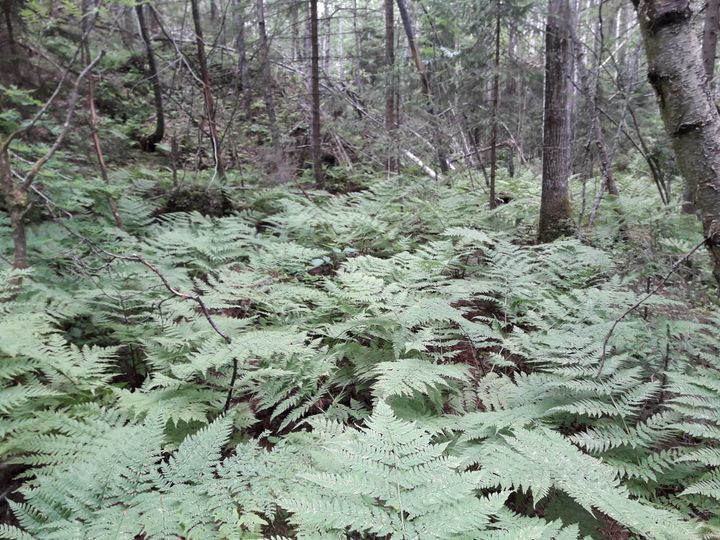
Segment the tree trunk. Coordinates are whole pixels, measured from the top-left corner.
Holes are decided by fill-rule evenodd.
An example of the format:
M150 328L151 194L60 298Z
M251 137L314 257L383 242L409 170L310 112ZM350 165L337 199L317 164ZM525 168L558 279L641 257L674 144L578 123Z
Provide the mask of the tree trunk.
M10 165L9 150L0 151L0 186L10 219L14 250L13 269L24 269L28 267L27 244L25 223L24 219L29 205L27 193L19 182L13 181Z
M320 92L319 89L319 54L318 31L318 19L317 0L310 0L310 31L311 53L311 117L311 143L314 177L318 187L324 187L324 177L322 167L321 140Z
M703 61L706 75L710 84L711 92L714 87L713 83L716 57L716 52L718 32L718 26L720 23L720 0L708 0L704 22L702 47ZM688 214L695 214L697 209L693 201L693 194L687 182L683 191L683 197L682 212Z
M612 158L605 141L605 137L600 116L601 85L600 76L605 40L605 32L603 16L603 5L601 1L598 6L598 16L594 40L593 55L594 64L592 73L583 59L583 44L575 32L574 37L574 44L577 50L577 66L581 83L582 91L589 103L590 128L589 138L594 144L604 181L603 190L614 196L619 196L619 189L614 178L612 163Z
M564 235L571 234L573 229L569 196L569 179L572 171L570 102L571 82L573 76L572 15L569 0L549 0L546 33L545 95L543 137L543 168L539 231L538 237L540 242L552 241Z
M353 6L352 25L355 44L354 45L354 53L356 57L354 64L354 79L357 93L362 94L363 84L361 59L363 58L362 39L358 25L358 16L357 12L358 8L357 4L357 0L353 0Z
M137 3L135 8L139 29L145 48L148 65L148 75L153 89L156 120L155 130L152 134L145 136L141 139L141 145L142 149L149 152L153 152L157 144L161 142L164 137L165 126L163 101L162 96L162 89L155 60L155 56L152 48L152 44L145 19L144 12L144 4Z
M266 30L264 7L264 0L256 0L258 26L260 55L263 90L272 142L273 145L277 150L280 146L280 135L277 123L274 103L272 77L269 58L269 49Z
M720 22L720 0L708 0L704 22L703 37L703 60L706 73L709 81L712 81L714 77L718 33Z
M101 177L105 184L109 185L110 181L107 168L98 132L98 117L95 102L95 90L96 86L94 77L91 73L88 77L87 92L87 104L89 115L89 125L92 144L97 158ZM91 62L89 35L90 23L90 4L91 0L82 0L82 31L85 38L81 45L83 62L87 67ZM119 229L123 229L123 223L119 211L117 203L112 196L108 196L108 202L115 224Z
M449 167L444 144L442 138L438 121L435 114L431 91L428 77L418 48L417 47L413 27L406 0L396 0L399 11L407 39L410 52L421 80L421 86L422 92L428 103L428 112L431 120L434 140L437 148L437 154L439 165L441 172L445 173L449 171Z
M398 172L397 143L397 121L395 115L395 76L394 72L395 66L394 10L394 4L393 0L384 0L385 14L385 62L387 74L385 93L385 125L390 141L388 148L387 169L390 172Z
M235 43L238 56L237 73L237 82L236 87L239 94L242 93L243 106L246 120L251 118L251 91L249 83L249 69L247 55L245 35L245 19L244 8L242 0L235 0L236 18L237 34Z
M5 26L6 26L9 58L4 59L8 62L8 66L12 71L14 76L19 79L20 77L20 65L14 33L13 17L11 0L3 0L3 10Z
M693 194L703 225L708 247L713 258L715 278L720 282L720 157L720 117L710 91L704 66L701 47L692 27L692 12L689 0L632 0L636 8L648 60L648 78L656 93L665 128L671 140L678 166Z
M225 172L220 149L220 140L217 129L215 117L215 107L211 87L205 51L205 46L199 9L198 4L198 0L190 0L195 33L199 67L203 86L203 91L208 128L210 135L216 175L222 180L225 176Z
M497 205L496 188L497 164L497 146L498 124L499 88L500 46L501 28L500 5L500 0L496 1L495 39L494 62L494 69L492 87L491 117L490 166L489 205L491 209L495 209Z

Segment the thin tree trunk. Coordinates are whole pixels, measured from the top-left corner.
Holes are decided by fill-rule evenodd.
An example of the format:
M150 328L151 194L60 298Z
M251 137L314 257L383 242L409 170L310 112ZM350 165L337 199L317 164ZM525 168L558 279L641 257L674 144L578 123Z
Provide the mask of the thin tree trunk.
M583 60L583 45L578 36L574 35L575 46L578 52L577 57L577 66L581 82L582 91L589 103L590 125L590 139L594 144L604 181L604 191L614 196L619 196L619 189L613 175L612 159L608 150L606 143L599 112L601 95L600 72L601 68L600 64L602 60L604 49L604 39L605 33L603 17L603 5L601 1L598 6L598 13L597 28L593 52L595 65L592 74Z
M720 22L720 0L708 0L704 22L703 37L703 61L708 80L712 82L714 76L716 56L717 41Z
M648 60L649 80L658 97L658 102L666 130L670 138L679 168L689 186L701 218L708 247L714 262L714 275L720 284L720 117L710 91L703 61L702 50L692 26L692 12L689 0L632 0L636 8Z
M141 139L141 146L143 150L151 152L155 150L156 145L162 141L164 137L165 128L164 111L161 85L151 41L144 14L144 5L139 3L135 7L136 15L140 32L145 48L148 65L148 75L153 89L156 120L155 130L152 134L145 136Z
M263 90L272 142L273 145L277 150L280 146L280 135L277 123L274 103L272 77L269 58L269 49L266 29L264 9L264 0L257 0L256 4L258 24L260 55Z
M428 112L432 123L433 135L437 149L437 155L440 169L442 173L447 173L449 169L446 153L440 130L440 126L435 114L432 96L428 76L419 51L416 44L413 27L406 0L396 0L396 1L406 35L410 52L421 80L421 86L422 92L428 103Z
M497 165L497 146L498 124L499 90L500 46L501 29L500 0L496 1L495 40L494 63L494 69L492 87L491 117L490 166L489 205L492 210L497 206L496 187Z
M395 66L394 10L394 4L393 0L384 0L385 14L385 61L387 76L385 92L385 125L390 141L388 148L387 169L390 172L398 172L398 162L396 145L397 131L397 121L395 115L395 76L394 72Z
M251 91L249 81L249 68L247 56L245 34L245 21L244 8L242 0L235 0L236 18L237 34L235 43L238 56L237 73L237 89L238 93L242 93L243 106L246 120L251 117Z
M104 155L98 133L97 118L97 114L95 102L95 78L91 73L88 77L88 86L87 103L89 115L89 125L91 138L93 146L98 162L101 177L106 185L110 185L110 181ZM82 47L82 53L83 61L86 66L91 63L89 36L88 37L90 22L90 4L91 0L82 0L82 30L85 37ZM119 229L123 229L123 223L118 209L117 202L108 194L108 202L115 224Z
M208 127L210 135L216 175L222 180L225 176L225 172L221 154L220 144L220 140L217 129L215 115L215 107L211 88L209 72L208 72L206 55L200 15L198 4L198 0L190 0L195 33L199 67L203 86L203 93Z
M4 196L4 201L10 218L14 251L12 269L24 269L29 266L28 261L26 231L24 218L29 206L29 202L26 189L24 190L21 183L13 181L8 148L0 151L0 187Z
M360 34L358 26L357 4L357 0L353 0L353 13L352 20L353 32L355 43L355 55L356 57L354 65L354 78L357 92L362 94L362 88L363 84L362 75L361 59L363 58L362 40Z
M7 34L9 57L5 59L8 63L13 75L18 78L20 77L19 58L17 51L16 40L15 40L11 0L3 0L3 12Z
M324 177L322 168L321 137L320 97L319 84L319 54L318 31L318 19L317 0L310 0L310 25L311 59L311 143L314 177L318 187L324 187Z
M292 60L297 61L302 60L302 52L299 36L299 3L295 0L292 4L290 9L291 13L292 46Z
M571 147L571 124L570 109L571 81L573 76L572 13L569 0L549 0L546 37L545 96L543 136L543 168L539 231L538 237L540 242L552 241L564 235L571 234L574 228L571 222L571 212L569 196L569 180L572 170Z
M210 5L210 21L213 28L216 24L219 18L219 10L217 4L215 0L211 0L209 1Z

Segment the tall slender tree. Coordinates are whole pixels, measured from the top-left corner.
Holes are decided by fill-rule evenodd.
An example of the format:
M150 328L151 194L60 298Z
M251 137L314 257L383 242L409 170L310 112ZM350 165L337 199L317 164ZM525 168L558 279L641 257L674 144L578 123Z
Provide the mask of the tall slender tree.
M98 116L95 102L96 84L94 75L90 74L87 78L87 94L86 99L89 115L88 114L91 141L97 160L101 178L106 184L110 184L110 180L107 166L98 131ZM81 45L82 51L81 56L84 65L89 65L92 61L90 49L90 39L89 32L91 25L91 6L92 0L84 0L81 2L82 16L82 22L81 26L84 38ZM108 203L116 226L121 229L123 228L123 223L117 203L113 197L108 196ZM96 11L99 6L95 5Z
M498 117L499 97L500 75L499 71L500 67L500 51L501 23L500 0L496 0L495 37L492 92L491 109L491 117L490 166L489 205L491 209L496 207L497 203L496 191L497 159Z
M203 94L205 106L206 120L211 141L216 174L221 180L224 179L225 171L221 153L220 142L216 123L215 106L212 93L210 77L207 65L207 61L200 13L199 9L198 0L190 0L198 57L198 61L203 89Z
M573 30L573 14L569 0L549 0L545 39L545 92L544 105L542 190L538 238L542 242L549 242L572 232L571 213L569 194L569 180L572 171L571 128L571 105L570 100L574 58L572 42Z
M259 46L262 80L263 92L273 146L277 149L280 144L280 134L277 123L273 93L273 85L269 54L269 47L267 35L264 5L264 0L257 0L256 5L259 40Z
M7 35L7 53L2 55L5 57L3 63L7 62L7 67L12 70L15 77L20 77L20 66L13 21L14 17L13 12L12 0L2 0L2 5L4 21Z
M147 26L144 11L144 3L138 2L135 6L135 11L137 19L138 25L145 49L148 66L148 70L147 75L153 89L155 112L155 130L150 135L144 136L141 140L141 147L145 150L151 152L155 150L156 145L163 140L165 131L165 125L162 89L151 40Z
M666 131L671 140L677 163L689 187L701 218L707 246L714 261L714 275L720 284L720 116L710 90L703 60L702 49L692 25L692 8L689 0L634 0L648 61L648 78L658 97L658 102Z
M720 28L720 0L708 0L706 10L703 33L703 59L705 70L709 80L713 81L715 69L718 34Z
M396 147L397 127L395 98L396 92L395 67L394 4L394 0L384 0L385 14L385 63L387 74L385 93L385 125L390 141L388 148L387 165L388 172L398 172L398 163Z
M243 0L234 0L236 26L236 36L235 45L238 57L237 66L237 78L236 89L238 93L242 95L242 99L245 117L248 120L251 116L251 104L252 98L249 79L249 69L246 46L245 29L245 12Z
M421 89L424 96L427 101L428 112L430 119L434 141L437 151L437 157L440 170L444 173L449 172L449 167L446 150L442 135L440 132L440 126L435 113L429 78L418 47L415 37L409 10L406 0L396 0L401 19L408 43L409 50L419 75L421 83Z
M313 166L313 171L316 184L320 187L324 186L324 176L322 168L321 137L321 123L320 94L319 85L320 81L319 68L318 13L317 0L309 0L310 14L311 69L310 78L311 110L311 146Z

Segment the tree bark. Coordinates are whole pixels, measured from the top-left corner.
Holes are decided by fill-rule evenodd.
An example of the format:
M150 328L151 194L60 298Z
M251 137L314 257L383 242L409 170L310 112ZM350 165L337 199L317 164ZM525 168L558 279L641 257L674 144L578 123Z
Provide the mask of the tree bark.
M318 31L318 17L317 0L310 0L310 22L311 68L310 84L311 96L311 145L313 165L313 171L316 184L320 187L324 187L324 177L322 167L321 138L320 95L319 86L319 54Z
M440 127L434 111L434 106L428 76L418 48L415 39L412 22L410 16L406 0L396 0L401 19L408 43L409 49L417 70L420 77L422 92L428 103L428 112L432 125L433 135L437 149L437 156L441 172L448 173L449 169L445 148L440 131Z
M278 149L280 145L280 134L277 123L273 95L273 88L269 57L269 49L266 29L264 7L264 0L257 0L256 4L259 38L260 57L264 99L265 101L271 136L273 146Z
M592 73L583 59L583 45L576 33L574 35L574 44L578 52L576 56L582 91L589 103L590 129L589 139L594 144L604 181L603 190L614 196L619 196L619 189L614 177L611 154L608 150L600 116L601 88L600 79L601 65L604 51L605 37L605 32L603 16L603 5L601 1L598 6L598 16L593 48L594 64Z
M706 73L709 81L713 81L715 68L717 41L720 22L720 0L708 0L704 22L703 37L703 61Z
M210 135L216 175L222 180L225 176L225 172L221 154L220 144L220 140L217 129L215 115L215 107L211 87L210 78L207 66L207 62L205 50L205 46L199 9L198 0L190 0L195 33L199 67L203 86L203 92L208 128Z
M239 94L242 93L243 106L246 120L251 118L251 91L249 81L249 70L245 34L245 19L244 8L242 0L235 0L236 18L237 34L235 43L238 56L237 71L237 81L236 88Z
M21 183L13 181L10 165L9 151L5 149L0 152L0 188L3 194L6 207L10 218L14 251L12 269L24 269L29 266L28 261L26 231L24 218L29 206L27 191L23 188Z
M540 242L548 242L572 233L571 210L569 196L569 180L572 170L570 100L573 71L572 22L572 13L569 0L549 0L546 33L545 98L543 136L543 165L542 190L538 238Z
M144 5L139 3L135 7L136 15L140 32L145 48L148 65L148 75L153 89L156 120L155 130L152 134L145 136L141 139L141 145L142 149L149 152L153 152L157 144L163 140L165 129L164 111L162 95L162 89L159 77L153 49L144 14Z
M708 0L704 22L702 46L703 62L706 75L710 84L711 94L714 87L713 83L716 58L716 52L718 32L718 26L720 23L720 0ZM693 201L693 194L687 182L683 191L683 197L682 212L688 214L695 214L697 209Z
M385 14L385 62L387 74L385 93L385 125L390 141L388 148L387 165L388 172L398 172L398 162L396 145L397 131L397 121L395 113L395 97L396 89L394 69L395 69L395 48L394 25L394 4L393 0L384 0Z
M20 77L20 66L14 32L13 17L11 0L3 0L3 12L7 35L9 58L7 58L8 66L12 71L15 77L19 79Z
M708 248L713 259L715 279L720 283L720 176L720 116L713 100L705 71L701 48L692 26L692 11L689 0L632 0L636 8L648 61L648 78L657 96L661 114L674 151L678 166L690 189L701 218Z
M492 210L497 207L496 187L497 165L497 146L498 124L499 90L500 47L501 28L500 5L500 1L496 0L496 7L495 34L494 69L492 87L491 110L491 123L490 160L489 205Z

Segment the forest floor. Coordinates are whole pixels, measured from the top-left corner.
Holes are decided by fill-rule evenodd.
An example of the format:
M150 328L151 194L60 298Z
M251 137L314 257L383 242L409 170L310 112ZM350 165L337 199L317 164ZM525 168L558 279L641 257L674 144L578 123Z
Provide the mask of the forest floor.
M187 470L163 469L163 476L128 486L137 455L173 454L217 471L217 483L230 479L243 530L288 535L293 531L372 531L379 536L412 527L422 539L483 530L523 537L625 538L632 531L654 538L694 538L687 516L702 519L712 531L715 445L720 392L717 358L718 320L707 291L711 286L706 253L700 251L671 277L665 287L616 326L603 353L603 341L620 315L700 240L693 217L658 209L655 197L624 181L622 197L602 205L595 228L577 239L534 245L539 183L531 171L503 182L502 190L513 193L513 201L490 212L483 187L458 174L449 184L420 177L377 179L374 175L335 170L339 182L350 174L356 192L331 195L304 184L259 187L256 180L231 175L224 187L185 180L173 189L169 173L130 167L114 173L124 231L106 219L107 187L78 179L31 219L30 252L33 268L23 276L22 293L6 302L0 314L0 346L8 358L4 410L11 414L1 449L16 471L31 467L38 478L10 498L28 505L14 508L24 528L38 537L67 528L69 515L87 530L104 530L124 511L135 517L122 525L129 534L168 532L147 516L152 494L163 493L181 516L187 488L207 484ZM382 447L389 432L405 438L429 477L403 487L416 510L400 520L366 462L358 498L342 486L360 480L342 475L361 466L347 461L366 444ZM438 525L458 503L485 504L487 519ZM422 493L449 476L468 484L430 504ZM192 514L211 531L234 520L200 505ZM114 495L98 498L99 478L77 471L101 469L109 458L118 463L104 480ZM453 462L415 454L443 446ZM506 492L520 486L532 488L535 500ZM118 453L117 442L132 436L134 442ZM592 475L591 486L577 474L581 469ZM47 503L66 510L48 516ZM215 216L180 211L196 207ZM73 500L88 501L82 509L72 508ZM332 472L338 482L317 480ZM484 495L476 498L471 486L482 487Z

